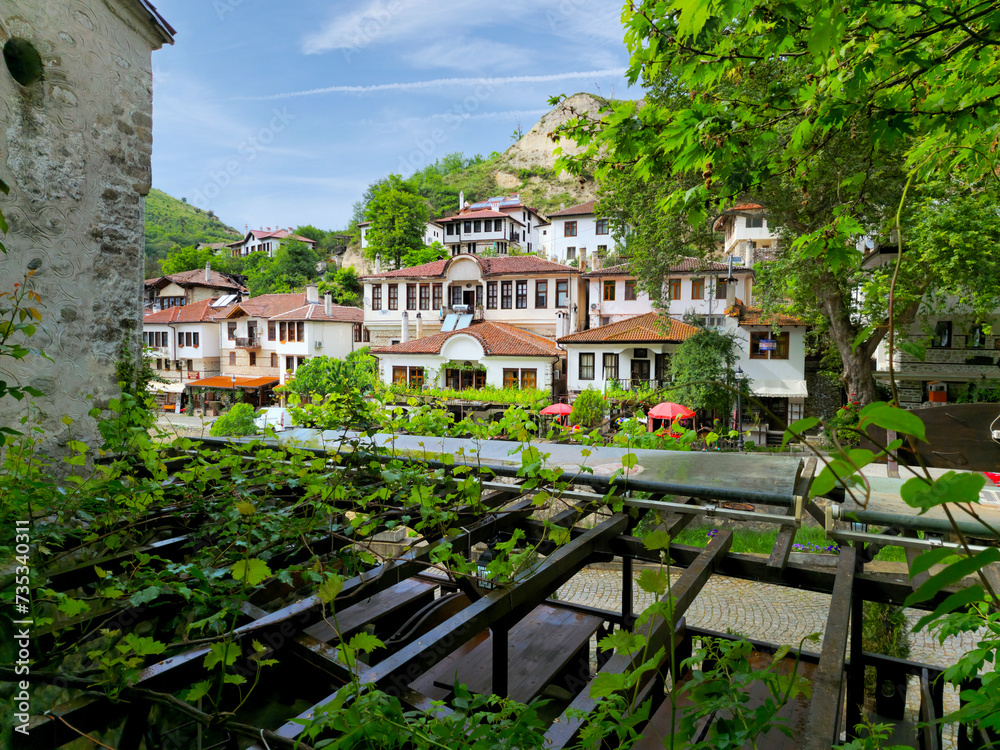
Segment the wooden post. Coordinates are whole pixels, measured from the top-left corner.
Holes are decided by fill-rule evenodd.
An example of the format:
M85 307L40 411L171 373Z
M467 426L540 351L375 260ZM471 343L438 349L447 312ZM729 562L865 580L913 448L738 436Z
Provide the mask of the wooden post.
M847 736L849 740L856 738L855 726L861 722L864 699L865 671L862 636L863 630L863 598L856 593L851 598L851 631L850 654L851 661L847 689Z

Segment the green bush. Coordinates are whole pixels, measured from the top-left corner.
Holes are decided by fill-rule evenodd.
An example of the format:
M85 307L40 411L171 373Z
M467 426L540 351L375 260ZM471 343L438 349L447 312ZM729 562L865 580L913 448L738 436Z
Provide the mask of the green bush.
M254 422L255 414L254 407L248 403L237 403L230 408L228 412L216 419L210 430L210 436L237 436L254 434L257 430Z
M604 417L604 395L599 391L588 388L579 394L573 403L573 409L570 415L571 423L587 428L598 426Z

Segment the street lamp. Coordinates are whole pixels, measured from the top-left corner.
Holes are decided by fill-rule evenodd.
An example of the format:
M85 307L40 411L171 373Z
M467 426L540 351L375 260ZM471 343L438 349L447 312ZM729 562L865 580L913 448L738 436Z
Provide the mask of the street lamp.
M742 452L744 449L744 437L742 431L742 410L741 405L742 385L745 375L739 365L735 373L735 378L737 386L737 405L736 428L738 432L738 449Z
M235 374L231 375L232 385L232 401L234 406L236 402L236 396L235 392L236 388L236 378Z

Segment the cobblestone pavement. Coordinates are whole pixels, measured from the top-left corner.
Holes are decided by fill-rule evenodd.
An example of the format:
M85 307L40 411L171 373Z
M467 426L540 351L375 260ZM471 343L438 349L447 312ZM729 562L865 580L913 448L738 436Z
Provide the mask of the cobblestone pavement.
M778 644L796 645L807 634L824 631L830 602L830 595L715 575L711 577L685 615L690 625L724 632L728 631L751 638ZM621 610L621 569L586 568L558 590L558 599L613 610ZM948 667L962 654L975 646L975 633L949 638L942 644L933 636L924 631L912 635L910 660ZM635 586L633 610L638 613L652 601L653 597ZM908 712L915 718L919 705L917 686L911 682L907 700ZM944 707L946 711L957 710L957 694L946 686ZM955 747L953 733L946 726L943 739L945 747ZM906 610L911 626L925 613L915 610ZM820 643L806 643L805 650L819 652ZM634 573L637 578L640 571L637 565ZM676 581L679 571L671 577Z

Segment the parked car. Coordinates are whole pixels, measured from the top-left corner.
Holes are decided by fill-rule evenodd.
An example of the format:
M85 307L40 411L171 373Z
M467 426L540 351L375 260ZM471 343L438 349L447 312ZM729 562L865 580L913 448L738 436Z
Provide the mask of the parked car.
M258 430L262 431L269 427L277 431L289 429L293 426L291 415L288 410L280 407L261 407L257 412L255 419L255 424Z

